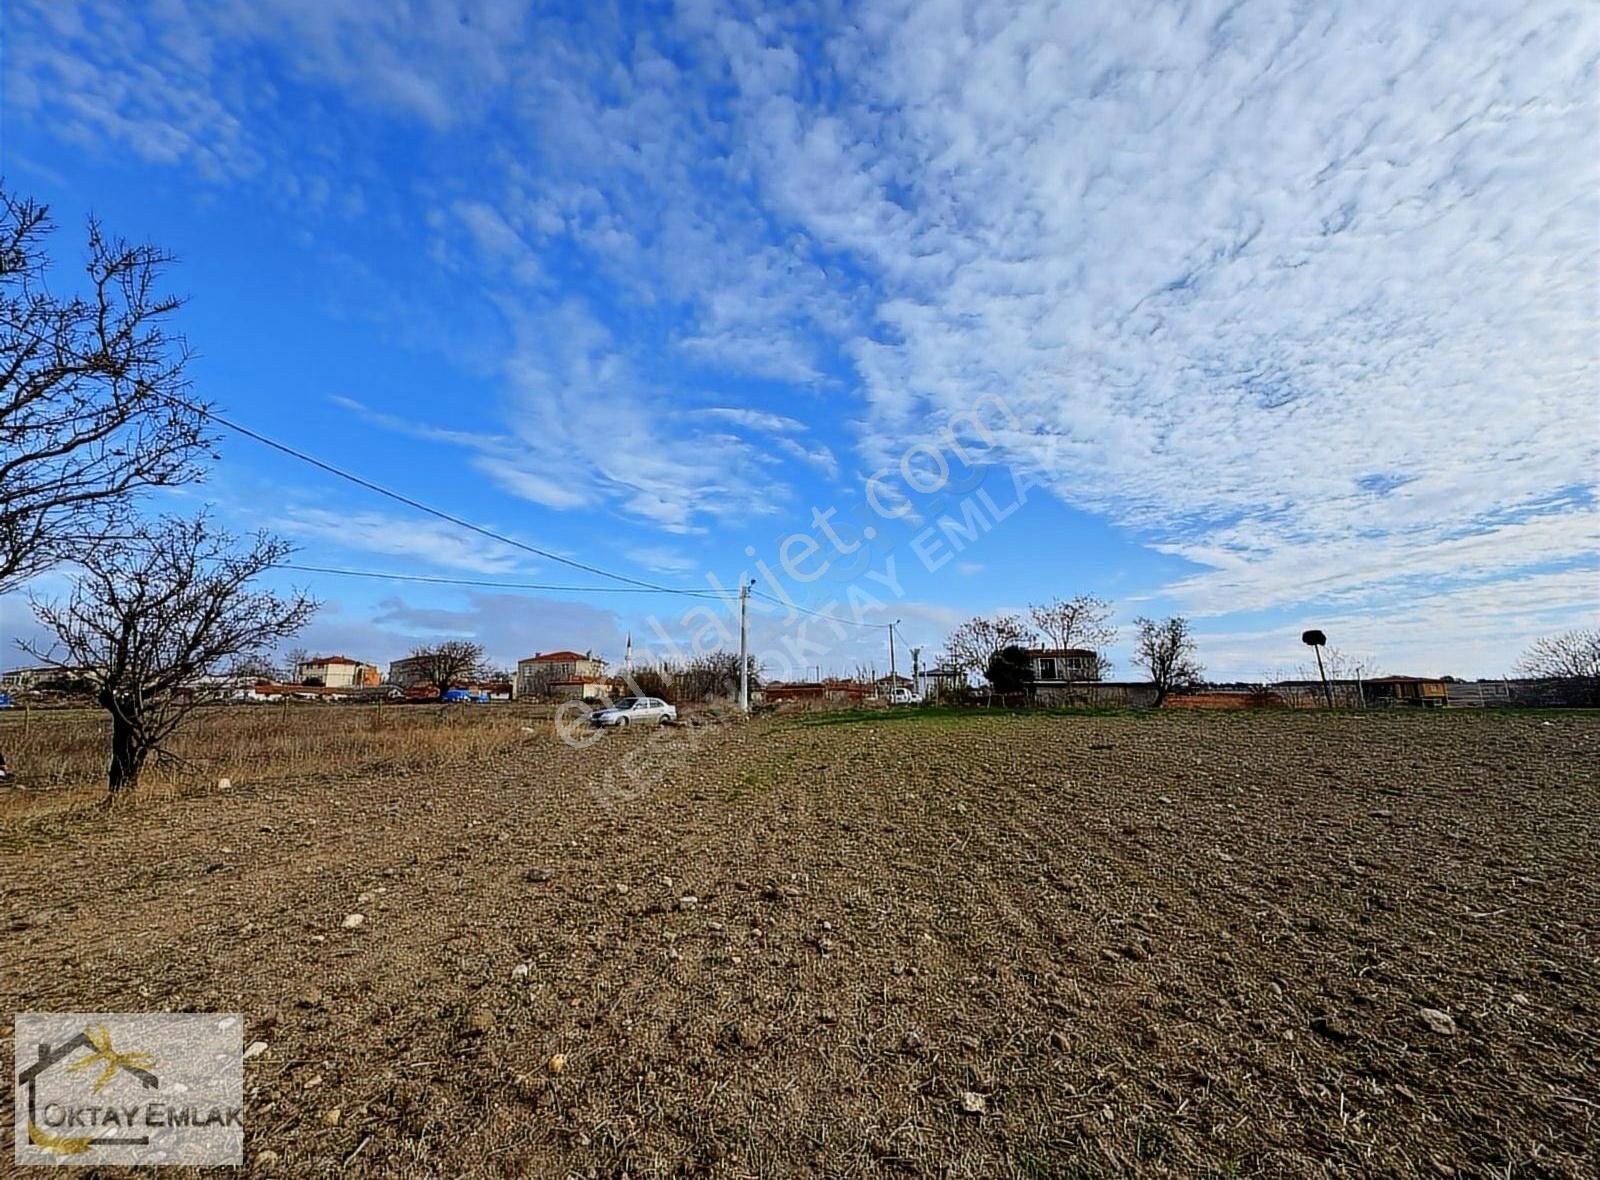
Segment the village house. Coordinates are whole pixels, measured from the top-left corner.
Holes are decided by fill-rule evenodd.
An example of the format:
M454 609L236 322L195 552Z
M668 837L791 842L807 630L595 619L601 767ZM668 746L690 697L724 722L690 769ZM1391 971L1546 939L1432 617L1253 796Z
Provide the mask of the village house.
M13 689L28 689L44 681L72 675L53 666L16 668L0 673L0 688Z
M953 665L941 665L920 670L918 674L919 683L917 688L924 700L931 702L959 699L970 690L970 678L965 670Z
M1400 675L1391 675L1367 679L1364 683L1364 693L1367 704L1383 707L1399 705L1419 707L1444 707L1448 702L1448 688L1441 679Z
M373 687L382 684L382 676L379 667L340 655L310 658L297 664L295 668L295 679L300 683L332 688Z
M1028 648L1035 686L1041 686L1101 680L1100 658L1097 652L1088 649L1068 648Z
M605 663L591 654L572 651L555 651L536 655L518 661L514 695L518 697L556 697L566 699L584 699L602 696L609 692L610 686L605 674Z
M389 666L387 683L406 689L429 681L431 673L431 661L426 657L408 657L392 661Z

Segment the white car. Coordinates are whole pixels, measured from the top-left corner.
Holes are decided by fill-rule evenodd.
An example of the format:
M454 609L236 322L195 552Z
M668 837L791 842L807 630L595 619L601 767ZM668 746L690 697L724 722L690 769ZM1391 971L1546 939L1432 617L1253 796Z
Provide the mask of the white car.
M603 727L625 727L631 724L653 723L657 724L676 723L678 716L676 707L658 698L642 697L628 697L619 700L611 706L596 711L590 716L592 724Z
M887 698L890 705L917 705L922 703L922 696L909 688L897 687L890 691Z

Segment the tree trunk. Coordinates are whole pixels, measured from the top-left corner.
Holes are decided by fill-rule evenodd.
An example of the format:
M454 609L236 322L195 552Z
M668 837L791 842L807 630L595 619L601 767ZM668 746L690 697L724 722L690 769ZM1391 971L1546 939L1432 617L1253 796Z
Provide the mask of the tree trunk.
M123 792L135 788L147 753L139 739L136 728L118 713L113 713L112 754L108 772L108 786L110 795L114 798Z

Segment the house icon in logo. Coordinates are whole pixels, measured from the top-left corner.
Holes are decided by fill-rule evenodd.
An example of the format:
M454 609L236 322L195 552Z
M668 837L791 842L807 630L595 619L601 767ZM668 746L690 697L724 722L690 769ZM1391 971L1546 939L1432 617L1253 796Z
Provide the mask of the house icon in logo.
M54 1048L48 1043L38 1044L38 1059L18 1075L18 1085L27 1090L28 1138L31 1144L50 1152L61 1154L79 1154L99 1146L144 1146L149 1144L149 1136L76 1136L55 1134L45 1129L39 1118L40 1077L59 1066L63 1072L78 1073L99 1065L101 1071L92 1088L96 1095L121 1072L130 1075L146 1089L159 1089L159 1078L148 1067L156 1064L149 1054L134 1052L119 1052L113 1047L109 1031L104 1024L83 1030ZM89 1055L72 1062L67 1060L81 1049L89 1049Z

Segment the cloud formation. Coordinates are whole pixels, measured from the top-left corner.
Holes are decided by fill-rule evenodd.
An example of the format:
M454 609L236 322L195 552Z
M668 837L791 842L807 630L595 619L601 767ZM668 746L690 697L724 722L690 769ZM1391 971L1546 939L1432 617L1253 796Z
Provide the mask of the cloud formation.
M119 149L223 183L256 183L336 219L377 200L363 133L399 127L428 145L413 191L427 208L389 207L445 268L467 268L504 324L505 347L486 365L504 390L501 430L471 433L411 422L388 424L455 448L508 493L557 510L607 510L671 535L712 531L791 505L790 478L849 479L986 394L1001 395L1016 415L1000 453L1072 504L1192 568L1157 591L1177 608L1207 616L1316 603L1362 620L1459 594L1484 607L1455 625L1484 626L1526 586L1592 582L1599 545L1596 274L1600 192L1593 151L1600 17L1556 2L1408 8L1366 0L1315 8L1270 4L1117 5L881 0L841 8L764 11L700 0L648 24L589 9L569 21L497 3L270 0L153 6L22 2L13 19L8 96L19 115L48 121L66 142Z

